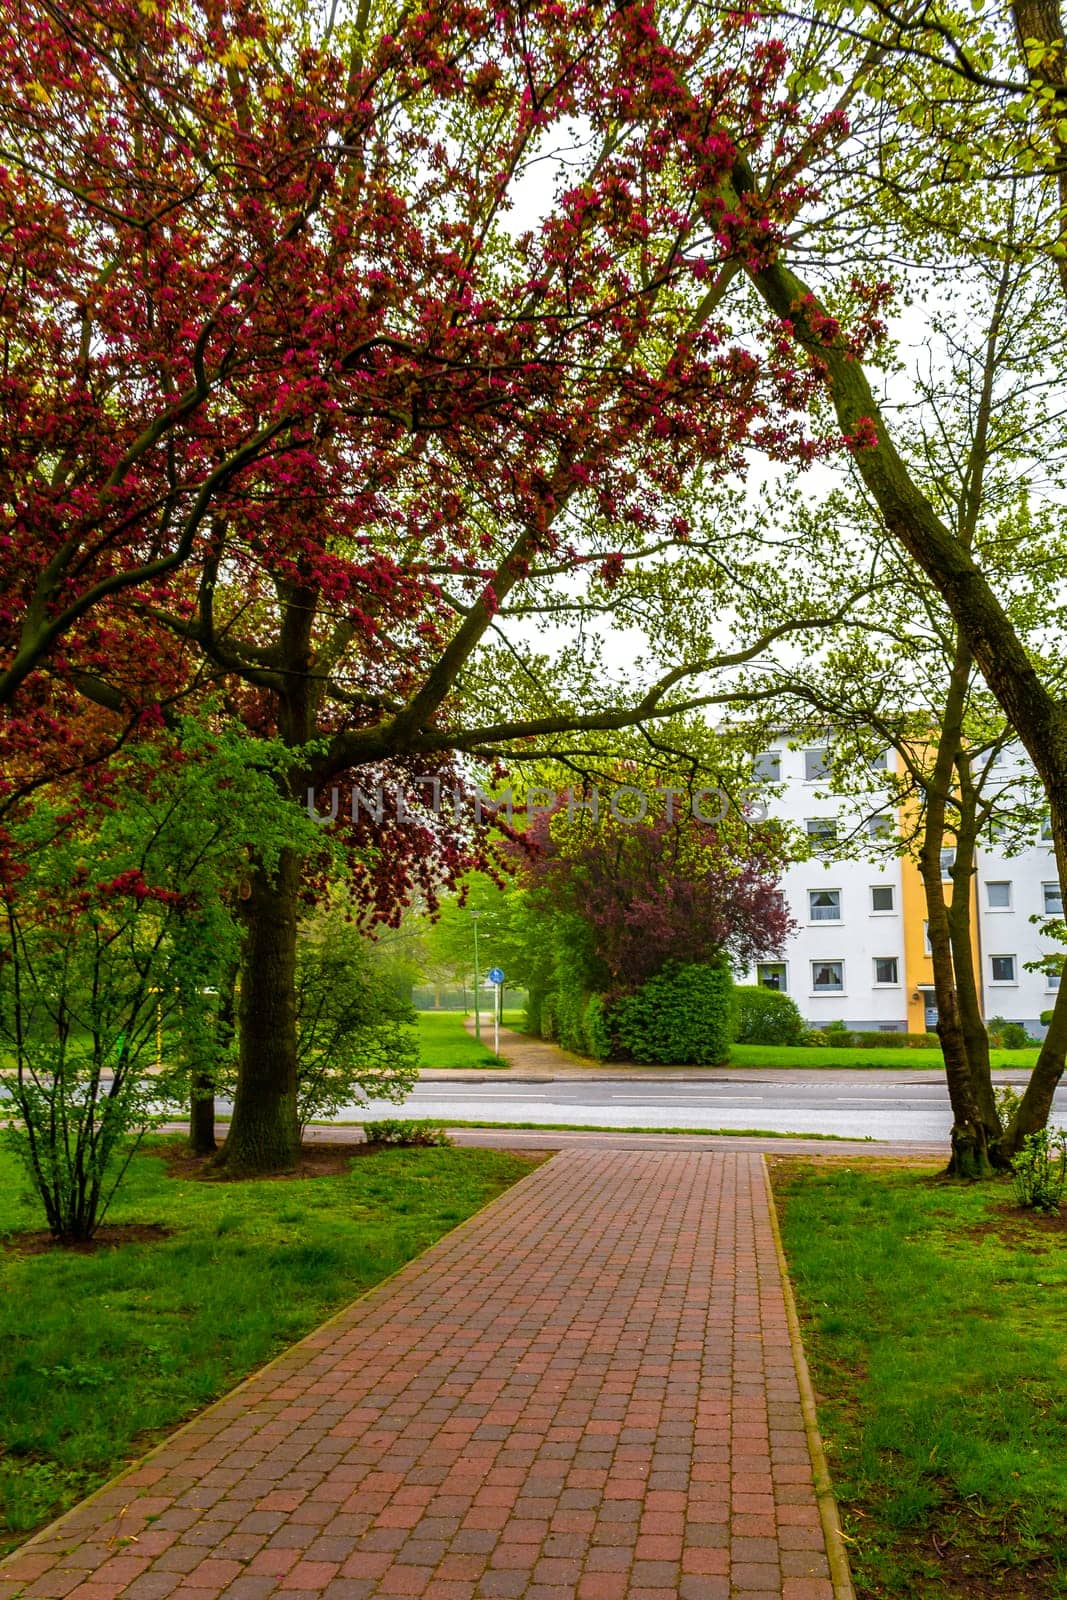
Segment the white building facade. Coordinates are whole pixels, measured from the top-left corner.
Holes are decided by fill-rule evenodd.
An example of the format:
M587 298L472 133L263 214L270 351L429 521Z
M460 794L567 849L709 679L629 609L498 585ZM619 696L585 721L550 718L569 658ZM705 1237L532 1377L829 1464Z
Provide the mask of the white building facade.
M795 740L783 733L756 761L756 777L776 787L767 794L768 813L797 825L812 840L813 856L788 868L781 879L785 902L798 927L779 960L761 963L742 981L765 984L788 992L811 1027L839 1020L855 1030L924 1032L935 1027L937 1018L922 885L915 862L893 853L892 838L901 834L903 820L899 810L864 808L828 793L828 752L819 746L795 747ZM1043 934L1034 920L1062 916L1062 894L1047 826L1035 827L1032 841L1010 856L989 845L978 848L973 895L975 956L985 1017L1023 1023L1035 1037L1044 1034L1041 1015L1052 1007L1060 980L1058 972L1030 969L1030 965L1065 949ZM893 770L897 756L889 751L873 766ZM944 852L946 872L952 857Z

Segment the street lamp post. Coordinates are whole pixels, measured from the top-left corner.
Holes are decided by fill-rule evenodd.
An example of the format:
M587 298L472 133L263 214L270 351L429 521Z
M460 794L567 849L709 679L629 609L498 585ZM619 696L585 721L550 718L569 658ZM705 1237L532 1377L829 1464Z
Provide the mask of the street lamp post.
M480 1012L479 965L478 946L478 910L472 910L470 914L472 919L474 942L474 996L475 1036L477 1041L481 1043Z

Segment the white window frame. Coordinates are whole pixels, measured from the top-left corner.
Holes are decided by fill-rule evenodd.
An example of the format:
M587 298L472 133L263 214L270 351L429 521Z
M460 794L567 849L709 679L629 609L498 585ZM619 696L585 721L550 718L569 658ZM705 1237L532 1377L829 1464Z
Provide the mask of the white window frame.
M1047 993L1054 994L1058 993L1061 986L1062 972L1046 969L1045 976L1045 989Z
M942 882L950 881L952 870L955 865L957 852L955 847L944 847L939 853L939 866Z
M900 957L881 956L872 958L874 976L872 986L878 988L891 988L900 987ZM881 979L877 976L879 964L892 962L894 968L895 976L891 979Z
M1063 895L1062 888L1058 880L1042 882L1042 889L1043 915L1047 917L1063 917ZM1053 890L1059 902L1059 908L1050 910L1048 906L1049 890Z
M870 886L870 907L869 914L873 916L898 916L895 897L895 884L879 884ZM892 903L889 908L875 908L873 894L877 891L889 891Z
M1013 908L1013 880L986 880L986 911L992 914L1001 914L1010 912ZM1008 893L1007 903L1003 905L993 905L990 900L989 891L994 886L1006 886Z
M1051 817L1050 813L1045 813L1042 817L1040 827L1040 838L1041 842L1051 844L1053 839Z
M884 841L896 837L895 817L889 812L879 812L866 819L866 831L869 838L876 841Z
M1018 958L1016 954L1002 953L995 954L990 953L989 959L990 965L990 984L1000 987L1005 986L1018 986ZM1012 976L1008 978L999 978L994 975L995 971L994 963L998 961L1010 961L1012 965Z
M891 770L889 765L890 751L889 747L885 747L880 753L871 758L868 764L871 771L887 771Z
M843 921L842 908L842 891L837 888L808 889L808 921L810 925L834 925L839 924ZM828 894L837 896L837 916L816 916L812 896Z
M754 758L753 767L753 776L756 782L780 782L782 778L782 751L772 749L759 752ZM769 760L775 764L776 770L773 775L760 770L760 763Z
M825 995L831 995L839 997L845 994L845 965L844 960L828 960L812 961L810 965L811 971L811 993L813 997ZM822 967L834 967L840 968L840 987L817 986L815 980L816 969Z

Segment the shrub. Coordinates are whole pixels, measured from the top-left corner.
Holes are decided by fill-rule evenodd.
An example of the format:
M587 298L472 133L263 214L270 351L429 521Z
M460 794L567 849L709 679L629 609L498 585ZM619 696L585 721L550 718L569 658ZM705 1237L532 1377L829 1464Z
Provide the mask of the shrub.
M1050 1009L1040 1013L1039 1021L1041 1025L1047 1028L1051 1025L1053 1017L1053 1011Z
M297 1108L301 1134L315 1117L333 1117L343 1106L370 1098L402 1100L414 1084L418 1071L418 1040L413 1009L398 993L397 985L373 946L338 917L329 917L301 939L298 949L296 984L297 1039Z
M1030 1039L1023 1024L1009 1021L1002 1017L998 1016L990 1020L987 1026L990 1045L996 1048L1019 1049L1036 1042Z
M1011 1128L1022 1102L1022 1097L1017 1090L1010 1085L1001 1085L994 1090L994 1099L997 1112L1003 1128Z
M828 1043L828 1036L825 1031L818 1029L808 1029L803 1038L802 1042L805 1046L814 1047L826 1047Z
M364 1137L368 1144L399 1147L451 1147L452 1142L443 1125L430 1119L382 1119L364 1123Z
M684 965L670 964L634 993L614 1001L609 1012L610 1027L621 1049L639 1063L717 1065L728 1062L732 1012L732 981L726 965Z
M612 1041L603 996L593 994L587 1001L583 1014L583 1032L585 1052L597 1060L603 1061L608 1059L612 1052Z
M1054 1213L1058 1211L1067 1187L1067 1131L1044 1128L1025 1137L1013 1163L1013 1181L1015 1193L1020 1205L1039 1212Z
M732 1037L736 1042L769 1045L796 1045L802 1042L804 1035L804 1023L795 1002L786 994L766 986L735 986Z

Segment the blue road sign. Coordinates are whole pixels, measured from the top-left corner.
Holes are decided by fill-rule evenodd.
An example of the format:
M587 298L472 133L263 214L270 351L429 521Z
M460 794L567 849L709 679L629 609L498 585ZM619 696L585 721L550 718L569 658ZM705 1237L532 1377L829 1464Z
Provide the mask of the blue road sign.
M505 976L503 970L497 966L489 969L487 976L490 982L494 984L503 984Z

